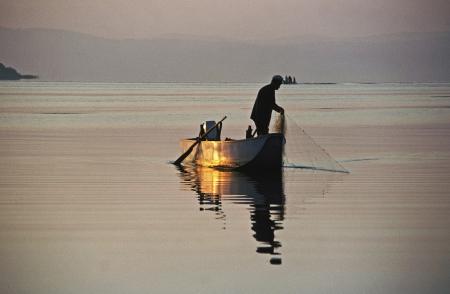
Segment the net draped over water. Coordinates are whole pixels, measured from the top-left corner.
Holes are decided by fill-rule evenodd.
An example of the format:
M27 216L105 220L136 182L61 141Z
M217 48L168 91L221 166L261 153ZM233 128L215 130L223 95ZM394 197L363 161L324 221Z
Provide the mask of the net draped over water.
M285 168L300 168L317 170L335 172L341 172L348 173L349 171L336 161L325 149L315 142L313 138L306 133L293 119L286 115L278 115L273 126L273 132L285 134L286 142L284 149L283 162Z

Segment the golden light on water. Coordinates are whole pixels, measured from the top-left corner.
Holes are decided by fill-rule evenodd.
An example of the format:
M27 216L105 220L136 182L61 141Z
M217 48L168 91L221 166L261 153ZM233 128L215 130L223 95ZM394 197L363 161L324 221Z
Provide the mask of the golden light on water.
M228 173L221 172L217 170L209 168L198 168L196 171L199 179L200 185L200 189L202 193L206 193L211 195L218 196L222 194L223 192L221 188L221 183L225 182L227 177L228 177Z

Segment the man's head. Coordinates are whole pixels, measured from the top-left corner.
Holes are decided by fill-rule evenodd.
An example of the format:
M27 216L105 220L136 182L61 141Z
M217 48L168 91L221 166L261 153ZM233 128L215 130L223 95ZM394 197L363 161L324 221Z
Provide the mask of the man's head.
M272 78L271 85L273 85L276 91L277 90L278 90L283 82L283 80L282 76L278 75L274 75Z

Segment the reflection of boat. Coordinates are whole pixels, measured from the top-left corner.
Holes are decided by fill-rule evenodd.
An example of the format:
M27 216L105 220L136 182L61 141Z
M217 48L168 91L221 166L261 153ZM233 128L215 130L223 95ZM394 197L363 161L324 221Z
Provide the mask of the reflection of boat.
M269 260L273 264L281 264L281 259L276 251L281 246L280 242L275 239L275 231L282 229L282 222L284 218L284 209L285 198L281 171L274 173L254 174L250 175L234 171L225 171L197 166L191 167L179 167L182 181L198 194L198 199L201 211L211 211L220 219L226 218L225 213L222 208L222 202L225 201L241 205L249 205L251 225L251 229L255 232L253 236L260 244L256 250L259 253L269 254L273 257Z
M228 169L257 170L269 170L280 169L282 166L282 157L283 147L285 140L283 135L275 133L242 140L221 140L201 141L185 160L202 166L213 167ZM183 153L196 142L196 138L181 140L181 145Z

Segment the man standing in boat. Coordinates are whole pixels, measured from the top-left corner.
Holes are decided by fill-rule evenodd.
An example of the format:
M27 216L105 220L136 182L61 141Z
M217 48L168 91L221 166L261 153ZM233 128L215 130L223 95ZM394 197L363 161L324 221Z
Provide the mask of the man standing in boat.
M261 88L258 93L257 97L252 110L251 117L250 117L255 123L258 136L268 134L271 117L272 109L280 113L280 114L284 114L284 109L276 104L275 99L275 91L278 90L283 82L283 78L279 75L275 75L272 79L271 83Z

